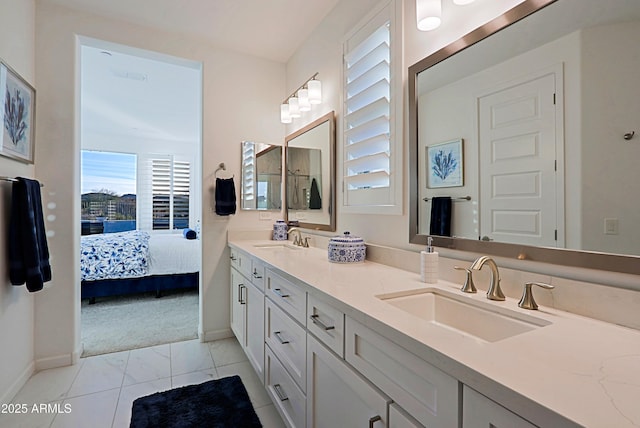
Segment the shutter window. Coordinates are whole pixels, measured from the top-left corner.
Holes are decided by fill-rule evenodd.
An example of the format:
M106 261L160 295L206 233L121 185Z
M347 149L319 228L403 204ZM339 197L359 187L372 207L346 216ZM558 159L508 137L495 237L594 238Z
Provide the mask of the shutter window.
M344 208L356 207L349 212L368 212L370 211L358 211L358 207L377 207L394 205L397 184L393 181L401 179L393 175L397 155L394 151L395 140L393 119L395 106L393 102L394 83L392 81L394 66L392 62L392 6L387 6L372 19L367 19L365 24L350 37L344 43L344 139L344 168L343 172L344 188Z

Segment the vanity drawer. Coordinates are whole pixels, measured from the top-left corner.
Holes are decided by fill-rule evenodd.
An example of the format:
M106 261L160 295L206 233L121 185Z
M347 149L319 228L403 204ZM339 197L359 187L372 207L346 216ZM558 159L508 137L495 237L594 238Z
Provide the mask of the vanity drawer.
M339 356L344 359L344 320L345 314L314 296L309 295L307 309L307 330L313 334L322 342Z
M251 258L251 273L249 279L260 291L264 292L264 287L266 272L266 265L263 261L256 258Z
M306 397L286 371L280 362L268 346L266 348L265 360L266 364L266 373L265 384L268 393L283 419L289 427L304 427L306 422Z
M345 359L355 368L403 408L420 423L428 427L459 427L459 389L457 380L413 354L353 319L346 317L346 328Z
M230 248L230 254L231 266L235 268L247 278L251 278L251 256L241 251L234 248Z
M289 315L302 325L305 325L306 305L306 292L297 285L268 269L267 269L265 294Z
M306 333L304 329L296 323L276 305L268 299L266 299L265 314L265 341L272 351L278 358L287 371L304 393L306 390Z

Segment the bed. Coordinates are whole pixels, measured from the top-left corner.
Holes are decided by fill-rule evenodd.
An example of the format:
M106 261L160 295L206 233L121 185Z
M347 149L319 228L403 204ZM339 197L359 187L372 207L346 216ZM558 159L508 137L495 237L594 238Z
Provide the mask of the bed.
M94 302L96 297L103 297L137 293L154 292L159 298L164 290L198 287L200 251L199 240L186 240L182 234L152 234L142 231L123 232L81 236L81 298Z

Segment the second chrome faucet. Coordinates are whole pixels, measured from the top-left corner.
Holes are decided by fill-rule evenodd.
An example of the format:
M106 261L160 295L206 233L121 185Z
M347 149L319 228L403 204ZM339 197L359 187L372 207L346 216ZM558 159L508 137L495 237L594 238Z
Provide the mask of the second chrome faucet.
M490 281L489 286L487 292L487 298L491 300L504 301L505 297L500 287L500 277L497 265L493 259L487 256L482 256L478 258L471 264L470 269L475 270L480 270L486 263L490 269Z

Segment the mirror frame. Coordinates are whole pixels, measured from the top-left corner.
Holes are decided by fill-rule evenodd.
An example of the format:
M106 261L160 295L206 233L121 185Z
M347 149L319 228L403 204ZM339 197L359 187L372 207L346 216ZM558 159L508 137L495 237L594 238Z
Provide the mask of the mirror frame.
M525 0L507 12L409 67L408 72L409 132L409 192L410 196L409 209L409 243L426 245L428 235L418 234L418 205L419 201L418 172L419 161L418 156L418 110L417 81L419 73L443 61L449 57L465 49L558 0ZM631 274L640 275L640 256L626 255L557 248L543 247L437 236L432 236L434 246L515 259Z
M284 181L284 193L283 197L285 222L289 220L288 203L287 197L288 193L287 183L288 183L287 177L288 153L289 142L299 136L326 122L329 122L329 151L330 149L329 176L330 185L329 192L329 201L328 210L330 218L330 224L310 223L299 221L299 227L309 229L336 232L336 214L335 210L336 204L336 139L335 112L331 111L291 134L285 137L285 142L284 146L285 152L285 168L283 173Z

